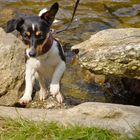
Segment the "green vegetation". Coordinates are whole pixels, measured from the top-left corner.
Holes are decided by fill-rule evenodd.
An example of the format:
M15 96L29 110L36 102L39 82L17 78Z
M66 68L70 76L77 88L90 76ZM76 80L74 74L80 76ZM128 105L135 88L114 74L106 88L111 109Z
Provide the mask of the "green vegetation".
M75 126L71 126L65 127L66 126L61 126L55 123L50 123L40 122L28 121L21 119L16 120L0 118L0 140L130 140L126 137L112 132L110 132L107 130L95 128L87 128ZM136 138L132 140L140 140L140 135Z

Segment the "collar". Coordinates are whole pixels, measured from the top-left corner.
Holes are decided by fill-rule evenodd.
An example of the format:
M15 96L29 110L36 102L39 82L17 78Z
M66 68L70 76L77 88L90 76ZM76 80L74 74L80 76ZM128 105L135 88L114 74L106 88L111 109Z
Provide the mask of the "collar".
M41 54L39 55L42 55L46 53L51 49L53 42L54 38L53 40L53 37L51 33L48 33L46 39L43 44L42 47Z

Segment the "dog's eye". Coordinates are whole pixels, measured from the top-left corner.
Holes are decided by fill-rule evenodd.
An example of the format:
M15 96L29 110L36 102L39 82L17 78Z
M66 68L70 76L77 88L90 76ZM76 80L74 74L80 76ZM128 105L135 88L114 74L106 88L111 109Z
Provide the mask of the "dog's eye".
M39 32L38 30L35 34L36 36L40 36L41 34L40 30Z
M43 38L43 34L39 31L38 30L35 34L36 37L39 38Z

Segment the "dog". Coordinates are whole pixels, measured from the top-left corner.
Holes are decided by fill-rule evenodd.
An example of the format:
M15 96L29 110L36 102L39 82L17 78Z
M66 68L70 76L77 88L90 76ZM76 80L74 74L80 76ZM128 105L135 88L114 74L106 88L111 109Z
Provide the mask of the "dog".
M20 98L19 103L21 104L25 104L29 103L32 99L32 95L33 87L35 79L39 81L40 88L39 95L39 99L44 101L49 94L49 93L54 97L56 98L59 103L63 103L63 97L60 91L60 82L64 72L66 68L66 64L65 61L66 61L63 49L59 41L52 37L51 30L50 28L55 18L56 13L57 13L59 8L59 4L56 2L51 6L49 10L44 11L38 16L29 16L22 18L22 17L8 21L7 24L6 32L9 33L15 30L19 32L26 47L26 53L27 57L25 75L25 91L22 97ZM49 89L49 91L46 87L46 79L50 79L51 81Z

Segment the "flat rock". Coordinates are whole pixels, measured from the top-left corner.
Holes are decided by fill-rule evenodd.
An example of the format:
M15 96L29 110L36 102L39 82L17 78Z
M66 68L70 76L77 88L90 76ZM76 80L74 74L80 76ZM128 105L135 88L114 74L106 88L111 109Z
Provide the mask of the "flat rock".
M127 135L133 134L136 129L140 129L140 107L138 107L127 105L122 105L105 103L91 102L88 102L81 104L72 108L66 109L53 109L49 110L45 109L32 109L20 108L6 107L0 106L0 116L3 117L9 117L15 119L22 117L22 118L30 120L39 121L48 121L46 122L54 121L58 122L64 125L66 125L70 124L83 126L96 127L105 128L119 132L123 134L129 134Z
M101 31L91 36L91 38L79 44L72 47L72 50L77 49L79 49L79 61L81 65L82 66L96 74L113 75L119 77L124 77L140 79L140 29L136 28L127 28L123 29L109 29Z

